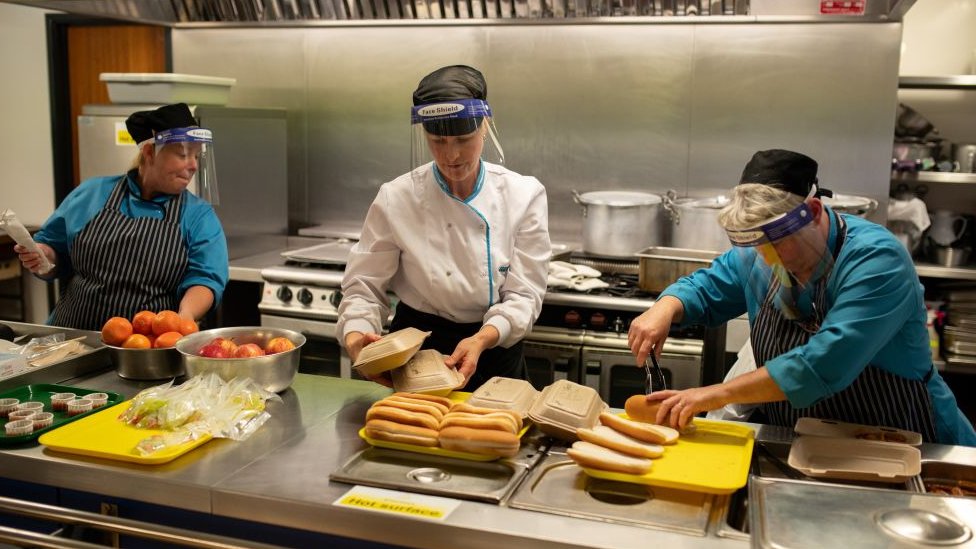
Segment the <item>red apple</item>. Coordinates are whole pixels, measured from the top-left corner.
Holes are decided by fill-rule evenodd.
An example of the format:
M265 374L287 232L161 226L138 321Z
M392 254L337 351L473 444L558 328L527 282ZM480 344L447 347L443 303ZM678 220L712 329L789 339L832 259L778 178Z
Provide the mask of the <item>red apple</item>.
M287 351L295 348L294 343L289 339L285 337L275 337L269 341L263 350L268 354L273 354Z
M254 343L247 343L238 346L234 354L234 358L246 358L260 356L264 356L265 354L264 350L258 345Z
M217 337L210 342L210 344L214 344L219 346L223 348L227 353L227 357L233 356L236 351L238 346L231 340L221 337Z
M233 356L225 349L219 345L211 343L202 347L198 353L199 356L211 358L230 358Z

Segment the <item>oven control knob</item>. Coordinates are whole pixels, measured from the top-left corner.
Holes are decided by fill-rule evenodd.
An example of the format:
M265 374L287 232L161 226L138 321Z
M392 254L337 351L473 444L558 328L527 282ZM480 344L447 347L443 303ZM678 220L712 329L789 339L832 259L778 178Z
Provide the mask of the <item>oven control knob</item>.
M595 312L590 316L589 323L592 328L601 329L605 329L607 326L607 317L603 313L599 312Z
M288 303L292 298L292 293L291 289L287 286L283 286L279 287L275 295L282 301Z
M329 298L329 302L333 307L338 308L341 302L343 296L340 291L334 291Z
M570 310L564 314L564 322L566 327L575 328L580 326L582 319L580 313L574 310Z
M301 288L297 293L297 300L303 305L307 306L311 304L313 300L313 296L311 292L306 288Z
M618 316L614 319L613 324L613 331L619 334L624 331L625 324L622 318Z

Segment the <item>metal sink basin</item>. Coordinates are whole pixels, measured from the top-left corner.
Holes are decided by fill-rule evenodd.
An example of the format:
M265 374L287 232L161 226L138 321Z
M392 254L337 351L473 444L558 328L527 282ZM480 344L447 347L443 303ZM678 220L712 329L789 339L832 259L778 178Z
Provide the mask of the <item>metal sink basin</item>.
M976 547L972 529L976 526L976 500L968 498L952 498L889 489L752 477L750 481L750 527L753 547L763 548L784 547L849 547L885 549L895 547Z
M902 484L892 484L857 481L828 480L811 478L790 467L787 463L791 445L783 442L757 441L755 445L751 468L750 485L762 479L779 480L789 480L799 483L814 485L832 485L883 489L904 492L923 492L918 478L913 478ZM749 539L750 515L749 485L719 501L717 505L718 525L716 532L717 536L739 539ZM976 468L972 468L972 478L976 481Z
M538 463L507 502L509 507L606 522L664 530L698 536L705 536L715 497L707 494L590 478L561 451L552 450Z
M329 476L331 480L349 483L470 500L499 503L511 492L541 455L533 444L524 444L519 454L512 458L486 462L474 461L375 447L370 447L356 454Z

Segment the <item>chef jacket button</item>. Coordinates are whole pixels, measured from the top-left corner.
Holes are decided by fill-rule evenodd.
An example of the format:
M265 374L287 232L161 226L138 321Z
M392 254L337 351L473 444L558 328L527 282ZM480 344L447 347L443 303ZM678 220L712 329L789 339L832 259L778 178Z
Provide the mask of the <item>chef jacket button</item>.
M481 274L482 277L487 277L487 272L484 272L484 270Z
M485 228L485 227L482 223L480 226L479 224L479 229L482 230L486 229Z
M452 272L451 271L447 271L446 274L448 277L452 276Z
M447 223L447 228L449 229L453 227L452 223Z

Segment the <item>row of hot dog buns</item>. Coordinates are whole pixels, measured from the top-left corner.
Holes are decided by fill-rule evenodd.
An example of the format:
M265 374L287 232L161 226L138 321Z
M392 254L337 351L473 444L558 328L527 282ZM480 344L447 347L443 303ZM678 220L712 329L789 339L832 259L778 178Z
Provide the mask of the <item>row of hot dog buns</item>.
M582 467L643 476L651 470L654 458L660 457L665 452L664 445L674 444L680 436L678 431L670 427L655 424L657 409L654 404L647 403L643 395L634 395L625 404L628 418L605 412L599 416L600 425L590 428L579 428L576 433L580 440L574 443L567 451L567 455Z
M510 457L518 453L520 442L519 433L522 427L521 415L511 411L476 407L465 403L458 403L444 397L412 393L396 393L374 403L367 412L365 430L367 437L379 440L428 447L440 447L444 449L491 456Z

